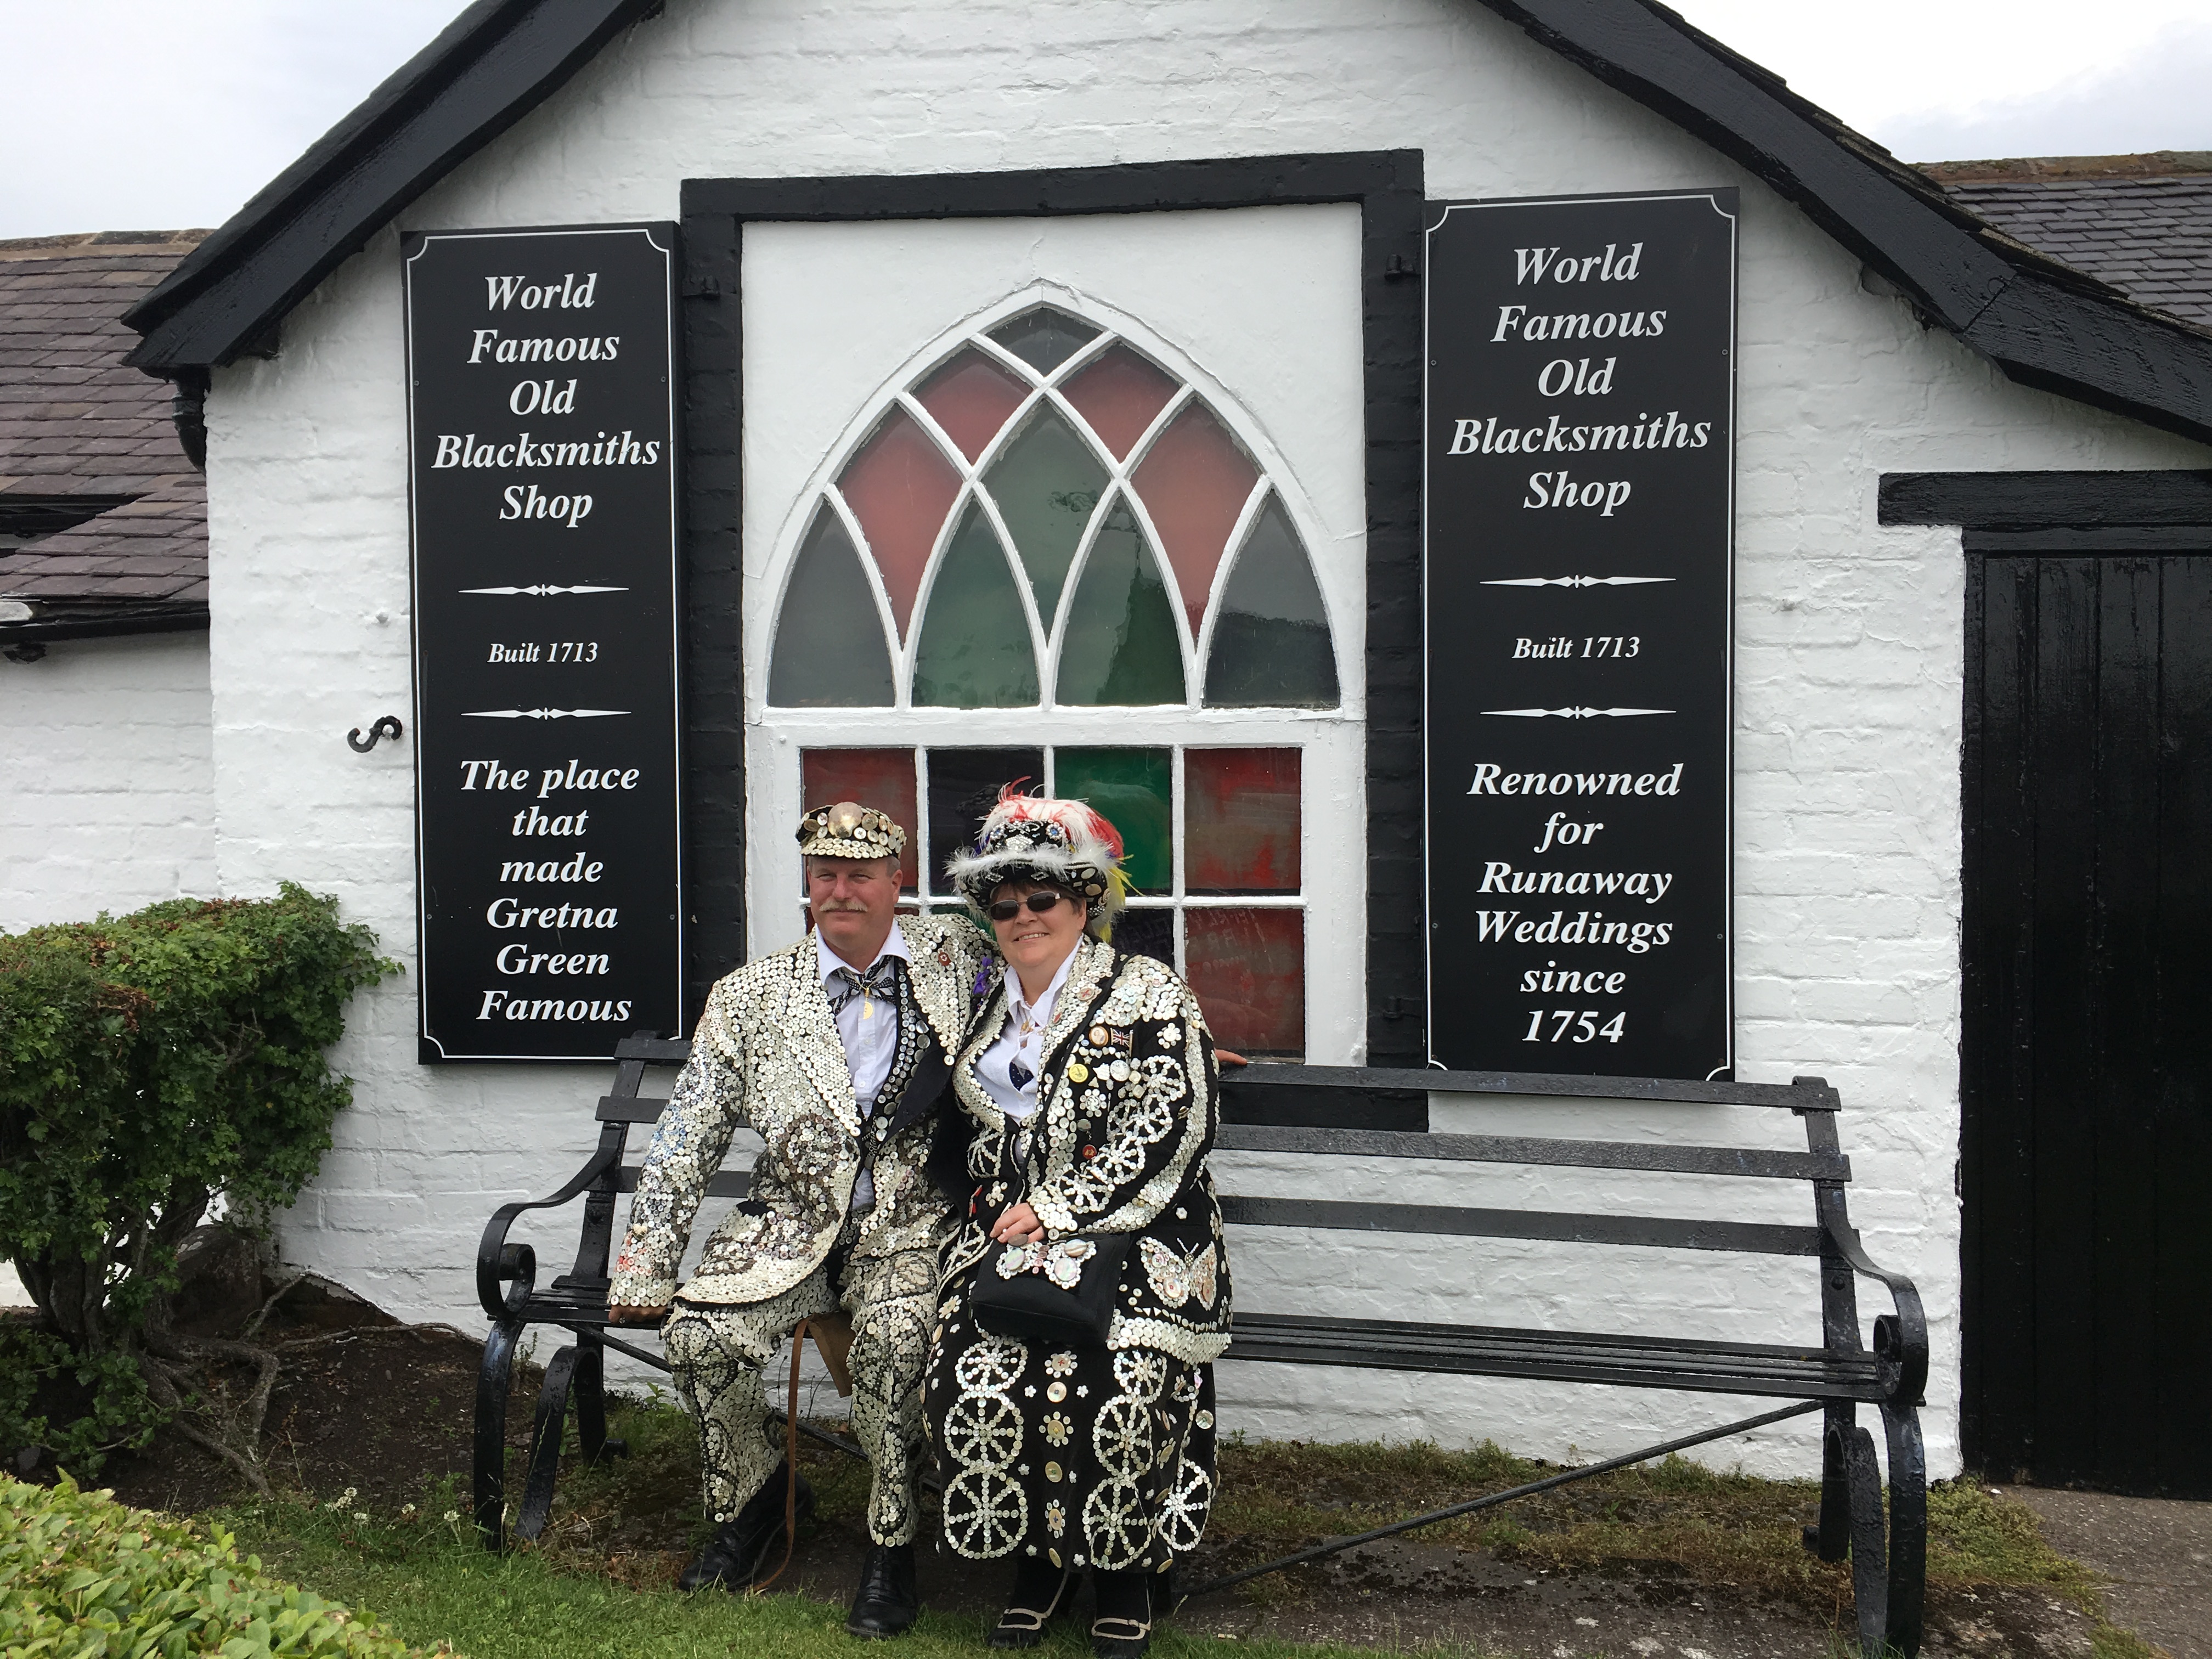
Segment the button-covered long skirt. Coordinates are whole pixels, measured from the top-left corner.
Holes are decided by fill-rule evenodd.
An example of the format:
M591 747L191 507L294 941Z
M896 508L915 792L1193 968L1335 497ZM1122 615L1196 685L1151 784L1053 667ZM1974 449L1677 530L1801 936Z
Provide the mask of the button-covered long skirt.
M942 1479L944 1527L950 1547L970 1559L1042 1555L1056 1565L1163 1571L1196 1548L1204 1531L1215 1490L1214 1389L1212 1364L1193 1364L1155 1348L1050 1345L995 1337L977 1329L965 1310L965 1273L943 1287L939 1306L949 1308L933 1345L925 1386L926 1419Z

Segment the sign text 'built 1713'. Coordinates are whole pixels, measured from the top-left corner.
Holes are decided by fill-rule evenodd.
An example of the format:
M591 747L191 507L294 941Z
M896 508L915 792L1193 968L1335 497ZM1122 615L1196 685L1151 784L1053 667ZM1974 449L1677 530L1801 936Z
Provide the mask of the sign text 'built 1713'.
M1428 235L1425 434L1427 859L1431 1059L1449 1068L1708 1079L1731 1072L1730 778L1732 493L1736 194L1715 191L1437 205Z
M404 245L414 562L421 1048L423 1060L606 1060L623 1035L679 1029L681 956L675 489L674 226L648 225L412 234Z

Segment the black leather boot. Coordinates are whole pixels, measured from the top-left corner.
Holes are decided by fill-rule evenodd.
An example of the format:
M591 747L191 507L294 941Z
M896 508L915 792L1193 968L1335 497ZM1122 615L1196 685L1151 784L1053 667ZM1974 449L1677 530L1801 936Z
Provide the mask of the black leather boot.
M880 1639L902 1634L914 1624L921 1609L915 1584L914 1547L910 1544L872 1546L863 1564L860 1586L845 1628L853 1635L866 1639Z
M714 1585L728 1590L743 1590L757 1578L774 1571L783 1544L787 1467L781 1462L759 1492L746 1503L733 1519L722 1524L715 1536L678 1577L678 1589L687 1592ZM811 1486L799 1476L796 1500L796 1517L802 1522L811 1517L815 1506Z

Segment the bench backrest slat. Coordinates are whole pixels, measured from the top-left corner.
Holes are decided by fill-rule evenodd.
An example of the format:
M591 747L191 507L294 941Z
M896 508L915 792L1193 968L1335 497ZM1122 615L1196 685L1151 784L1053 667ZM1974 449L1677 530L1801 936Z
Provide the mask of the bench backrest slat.
M664 1038L649 1036L634 1036L617 1040L616 1049L617 1061L637 1061L653 1065L681 1065L688 1060L691 1045L688 1038Z
M1316 1089L1479 1095L1507 1095L1636 1100L1776 1108L1802 1112L1839 1109L1838 1092L1820 1078L1801 1077L1786 1085L1579 1075L1292 1065L1267 1063L1225 1073L1224 1084L1229 1090Z
M1785 1179L1849 1181L1851 1175L1848 1158L1838 1153L1765 1151L1715 1146L1592 1141L1533 1138L1224 1124L1215 1143L1223 1151L1273 1152L1592 1168Z
M1795 1256L1819 1256L1824 1235L1818 1227L1671 1218L1234 1196L1224 1194L1219 1200L1224 1221L1252 1226L1294 1227L1677 1248Z
M653 1124L669 1103L665 1098L611 1095L600 1097L594 1113L599 1121L616 1121L635 1124Z
M710 1178L706 1189L708 1197L744 1199L750 1190L750 1171L723 1170ZM624 1194L635 1193L640 1173L635 1167L625 1166L617 1170L615 1191Z

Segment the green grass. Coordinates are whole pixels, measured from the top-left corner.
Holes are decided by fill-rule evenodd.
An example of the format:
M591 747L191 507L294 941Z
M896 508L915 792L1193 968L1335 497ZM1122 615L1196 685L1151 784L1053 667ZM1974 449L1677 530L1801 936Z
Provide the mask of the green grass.
M716 1590L688 1596L665 1587L637 1588L614 1577L565 1567L554 1552L524 1548L496 1558L477 1546L449 1486L410 1516L362 1521L355 1512L295 1502L247 1505L224 1512L220 1520L270 1568L345 1602L408 1642L428 1648L445 1641L470 1659L712 1659L766 1653L787 1659L853 1659L854 1643L843 1629L844 1609L788 1595L734 1596ZM981 1620L928 1613L897 1650L902 1659L977 1659L983 1632ZM1238 1644L1248 1659L1370 1659L1363 1650L1257 1640ZM1193 1659L1216 1652L1215 1638L1165 1631L1153 1644L1164 1659ZM1040 1651L1054 1659L1077 1659L1090 1650L1079 1626L1064 1623ZM1453 1659L1486 1659L1486 1650L1440 1649Z
M497 1559L481 1551L465 1523L441 1517L467 1507L450 1489L425 1496L410 1514L358 1522L354 1506L266 1505L226 1511L220 1518L276 1571L374 1613L412 1642L448 1640L475 1659L509 1654L722 1655L767 1642L781 1659L810 1659L817 1644L850 1655L841 1609L792 1595L681 1597L670 1588L682 1563L708 1534L699 1517L696 1432L665 1395L611 1403L610 1431L629 1442L628 1458L563 1468L552 1521L537 1546ZM1668 1577L1793 1601L1839 1626L1849 1620L1850 1565L1821 1563L1802 1548L1800 1529L1818 1514L1818 1483L1765 1480L1674 1458L1589 1480L1411 1535L1419 1543L1480 1549L1536 1572ZM1491 1444L1456 1452L1423 1443L1258 1443L1232 1437L1221 1447L1221 1490L1200 1573L1255 1564L1315 1543L1554 1474L1557 1467L1513 1457ZM1931 1490L1929 1580L1932 1591L2031 1586L2065 1598L2096 1620L2095 1659L2154 1659L2155 1650L2106 1623L2094 1575L2049 1548L2027 1506L1962 1480ZM822 1521L856 1521L866 1500L866 1471L854 1460L810 1444L801 1453ZM1249 1583L1242 1594L1265 1604L1341 1592L1326 1570L1307 1569ZM977 1620L927 1614L910 1650L977 1652ZM1163 1656L1211 1649L1210 1638L1163 1632ZM1054 1652L1088 1651L1073 1628Z

